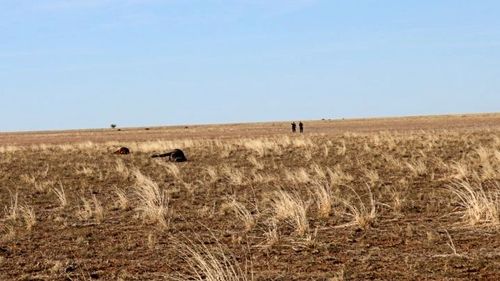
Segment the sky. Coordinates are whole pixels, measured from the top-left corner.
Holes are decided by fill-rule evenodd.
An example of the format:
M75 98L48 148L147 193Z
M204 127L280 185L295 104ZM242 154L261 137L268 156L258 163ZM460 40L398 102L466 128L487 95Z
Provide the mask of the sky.
M119 127L273 121L491 112L500 112L500 1L495 0L232 0L0 0L0 131L48 130L90 128L106 128L115 123Z

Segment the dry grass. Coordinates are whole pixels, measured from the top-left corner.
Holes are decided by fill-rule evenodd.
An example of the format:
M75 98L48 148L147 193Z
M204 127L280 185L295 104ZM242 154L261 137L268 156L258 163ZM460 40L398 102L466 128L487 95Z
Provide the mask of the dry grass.
M0 220L0 280L41 279L45 280L82 279L125 280L330 280L471 279L496 280L499 242L498 238L500 194L500 134L498 129L487 130L471 127L467 130L398 130L398 123L390 131L374 132L370 126L361 131L342 130L342 121L324 120L319 126L336 128L332 134L317 134L308 126L305 135L291 134L278 126L246 132L246 127L178 127L168 134L159 133L167 129L109 131L117 138L106 140L107 131L95 131L89 143L75 132L75 142L16 146L0 146L0 204L4 213ZM187 163L172 163L149 158L150 154L163 152L180 147L191 157ZM132 155L123 156L110 153L120 146L131 147ZM44 134L44 140L59 138L57 133ZM187 243L178 243L178 237L186 238ZM469 122L465 116L459 123Z
M19 195L18 192L13 193L9 191L10 195L10 202L9 206L5 206L6 218L10 220L15 220L18 218L19 212L19 208L18 199Z
M275 219L279 221L285 220L293 226L297 235L304 236L309 230L309 221L307 215L308 203L303 200L299 195L289 193L283 190L280 190L275 193L275 197L272 199L273 205L273 211L275 215Z
M36 223L36 215L33 207L31 206L22 206L20 210L22 218L23 218L27 230L31 230Z
M425 161L419 160L412 160L414 161L407 162L406 165L410 171L414 176L423 176L427 174L427 167L424 162Z
M235 200L233 200L230 205L234 211L235 215L236 213L237 218L241 220L244 226L245 231L249 231L255 226L256 222L256 220L254 216L243 204L238 202Z
M182 280L218 281L242 281L253 280L252 275L246 270L240 267L235 258L225 252L221 244L217 241L214 247L209 248L204 243L194 243L190 241L187 243L176 242L176 247L184 258L189 268L189 274L182 275L175 279Z
M120 209L123 210L127 210L129 206L129 200L126 195L124 191L120 189L116 188L115 191L115 193L117 197L117 203Z
M472 226L479 225L487 225L500 226L500 187L497 182L488 192L480 183L475 185L465 181L460 181L453 184L448 188L459 200L460 209L458 212L462 214L462 218L467 224Z
M57 197L57 198L59 201L61 207L64 207L68 205L68 199L67 199L65 191L63 186L60 182L59 186L61 187L58 189L54 188L53 191Z
M377 210L376 205L370 185L366 183L366 187L368 192L368 199L369 203L366 203L357 191L350 187L349 188L353 196L354 195L352 199L348 199L340 197L336 198L338 202L342 203L345 208L344 215L348 217L349 221L348 223L338 226L339 227L353 226L357 226L363 229L366 229L370 227L377 217Z
M331 189L328 185L324 184L318 183L315 188L314 191L314 196L318 212L319 217L322 218L327 218L331 215L332 211L333 196L332 193Z
M133 173L136 179L135 193L138 196L139 204L136 209L141 212L144 219L149 222L158 224L162 228L168 228L168 199L165 192L159 188L158 184L148 177L144 175L138 170L134 170Z

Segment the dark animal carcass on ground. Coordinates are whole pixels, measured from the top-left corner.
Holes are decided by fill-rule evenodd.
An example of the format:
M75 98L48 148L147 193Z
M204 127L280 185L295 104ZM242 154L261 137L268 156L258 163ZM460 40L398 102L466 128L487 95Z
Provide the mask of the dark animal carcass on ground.
M187 159L183 151L179 149L175 149L166 153L160 154L156 154L152 155L152 158L161 157L168 157L168 160L174 162L183 162L187 161Z
M123 155L130 154L130 149L126 147L120 147L119 149L114 152L114 154L121 154Z

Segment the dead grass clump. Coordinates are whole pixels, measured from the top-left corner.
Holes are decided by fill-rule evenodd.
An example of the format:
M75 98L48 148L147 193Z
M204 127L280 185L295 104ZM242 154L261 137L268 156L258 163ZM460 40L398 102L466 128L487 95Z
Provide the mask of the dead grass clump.
M263 138L261 139L251 139L243 140L242 144L246 149L254 151L258 157L262 157L269 153L280 155L282 154L282 148L279 143L279 139L271 139Z
M341 140L339 145L336 148L337 155L342 156L344 156L346 153L347 149L346 144L344 140Z
M9 206L5 206L6 218L10 220L17 220L19 213L18 197L18 192L17 192L13 194L13 193L9 191L10 195L10 202Z
M243 223L245 231L250 231L255 225L256 224L256 220L254 216L243 204L238 202L235 200L233 200L230 205L234 211L235 214Z
M180 171L178 167L178 166L173 163L164 163L164 166L167 172L175 179L181 179Z
M354 198L348 198L336 197L337 201L341 203L346 209L343 213L348 219L349 221L348 223L337 226L340 227L357 226L363 229L369 228L377 217L377 213L376 204L369 183L365 186L367 187L369 203L365 203L361 196L351 186L349 188Z
M276 221L286 221L291 224L295 228L295 232L300 236L305 235L309 230L309 222L307 216L308 204L298 195L289 193L283 190L280 190L275 193L275 196L272 200L273 209Z
M128 178L130 174L130 171L125 164L122 159L117 159L116 161L115 168L118 174L122 176L124 178Z
M364 172L365 176L369 181L371 185L375 185L376 183L380 181L380 177L377 171L375 170L365 169Z
M124 191L120 189L116 188L115 189L115 193L117 196L117 204L121 210L125 210L128 209L129 205L129 201Z
M390 196L392 203L390 206L395 213L395 214L400 215L407 204L407 197L405 193L406 193L408 188L408 184L406 181L402 181L396 186L388 186L386 189Z
M341 167L337 166L332 170L329 168L326 169L330 186L337 186L349 183L349 182L353 181L353 177L349 174L343 171Z
M314 200L316 204L319 217L321 218L325 218L329 217L332 211L332 204L333 198L331 190L329 186L325 184L321 184L319 183L315 186L314 193Z
M482 184L471 185L468 181L459 181L449 186L450 191L459 199L460 211L457 211L462 214L462 219L468 224L472 226L479 225L491 225L496 226L500 225L500 187L497 182L491 190L486 191Z
M471 171L468 164L463 162L455 162L450 165L451 170L453 171L452 178L459 180L463 180L469 178L471 175Z
M26 205L26 206L21 207L20 212L23 219L25 223L27 230L31 230L32 228L36 223L36 215L33 207L29 206Z
M21 150L21 147L8 145L6 146L0 146L0 153L3 154L12 153L17 152Z
M81 198L82 202L82 206L77 210L76 214L79 219L83 221L87 221L92 218L93 213L90 201L84 198Z
M306 170L305 168L299 168L295 170L293 170L285 169L284 171L286 180L294 184L303 184L311 182L311 178L309 174Z
M476 152L479 158L480 175L482 180L484 180L497 179L497 175L499 172L499 167L495 165L495 158L496 160L495 152L498 152L494 149L488 149L482 146L478 148L477 147Z
M242 171L236 168L234 168L228 165L224 165L222 168L222 171L223 173L232 185L242 185L244 181L244 175Z
M319 166L319 165L315 163L311 165L311 169L315 175L316 182L317 181L326 181L327 179L327 171Z
M247 159L251 165L257 169L258 170L263 170L264 168L264 164L256 159L256 157L252 155L251 155L247 157Z
M210 167L206 167L205 170L209 182L212 183L216 182L219 178L218 172L216 168L212 166L208 166Z
M271 220L271 222L269 226L267 231L264 234L264 235L266 239L265 246L270 247L274 245L279 241L280 237L277 225L275 221L273 220Z
M154 223L157 223L160 227L164 228L168 227L168 222L167 218L168 212L168 199L165 192L160 189L157 183L148 177L142 174L139 170L135 170L133 173L136 178L137 183L135 187L135 192L138 197L139 201L139 205L137 208L142 214L144 220Z
M53 191L56 195L59 201L61 207L63 207L67 206L68 202L64 188L62 184L60 183L59 182L60 187L59 189L55 188L53 188Z
M20 177L21 180L26 183L30 185L35 185L37 181L37 179L35 175L31 174L22 174Z
M93 195L92 199L94 206L94 216L97 223L101 223L104 217L104 209L102 205L95 195Z
M189 280L212 281L242 281L253 280L252 275L240 267L236 259L232 256L226 253L219 242L216 243L216 247L210 248L201 242L196 244L190 241L186 243L177 242L177 247L187 263L189 271L189 274L181 275L177 280Z
M75 173L78 175L92 176L94 173L95 172L93 168L88 166L83 165L79 165L79 167L75 168Z
M423 176L427 174L427 167L424 162L425 161L419 160L414 160L406 163L406 165L410 171L414 176Z

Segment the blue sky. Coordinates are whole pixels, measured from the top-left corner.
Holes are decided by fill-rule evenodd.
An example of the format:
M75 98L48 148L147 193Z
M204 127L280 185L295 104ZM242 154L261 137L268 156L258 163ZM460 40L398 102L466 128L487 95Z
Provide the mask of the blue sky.
M286 120L483 112L500 112L500 1L440 0L343 0L58 0L0 0L0 131L110 127L111 122L123 126L141 126Z

